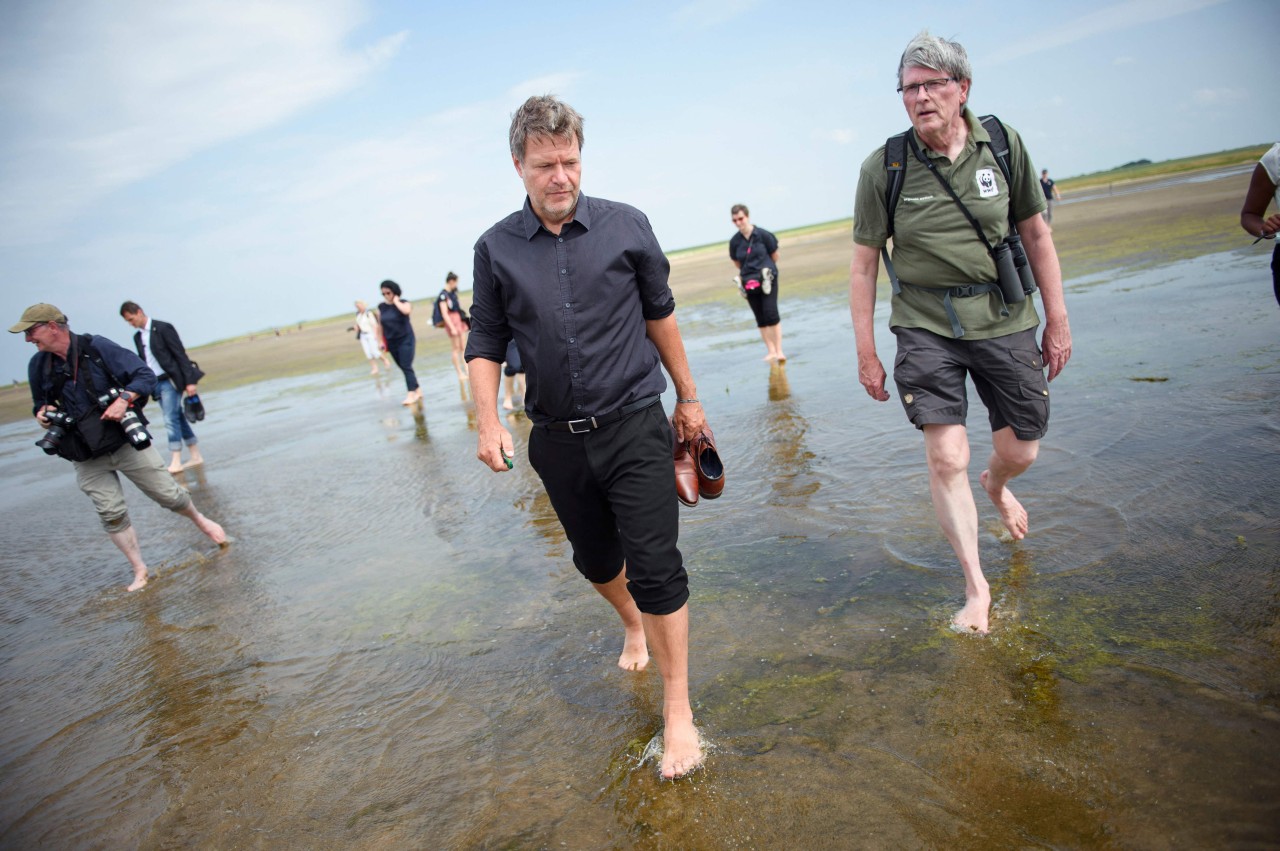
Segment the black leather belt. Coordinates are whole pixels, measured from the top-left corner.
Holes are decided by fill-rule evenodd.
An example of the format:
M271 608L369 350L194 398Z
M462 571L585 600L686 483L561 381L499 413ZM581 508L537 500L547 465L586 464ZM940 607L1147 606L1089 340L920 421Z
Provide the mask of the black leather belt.
M557 421L546 423L543 427L550 430L574 433L583 433L603 427L619 420L635 412L642 410L659 402L660 396L655 395L638 400L606 414L594 417L565 421Z

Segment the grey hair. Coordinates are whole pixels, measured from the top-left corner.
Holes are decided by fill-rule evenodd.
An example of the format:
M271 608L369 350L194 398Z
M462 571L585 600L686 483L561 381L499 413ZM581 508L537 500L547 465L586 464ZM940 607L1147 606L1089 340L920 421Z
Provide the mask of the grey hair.
M523 164L527 141L530 136L563 137L575 136L581 150L584 143L583 117L570 106L549 93L548 95L531 97L513 114L509 134L511 155Z
M900 59L898 70L898 84L901 88L904 70L909 67L918 67L938 70L959 81L972 81L972 69L966 51L959 43L932 35L926 30L922 30L909 42Z

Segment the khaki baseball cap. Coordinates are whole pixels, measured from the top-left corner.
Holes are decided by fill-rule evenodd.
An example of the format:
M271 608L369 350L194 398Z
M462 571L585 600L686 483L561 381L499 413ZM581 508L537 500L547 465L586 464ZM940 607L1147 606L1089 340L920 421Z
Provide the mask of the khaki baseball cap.
M64 325L67 321L66 316L56 307L50 304L40 303L28 307L24 312L19 322L9 328L10 333L24 333L33 326L43 322L57 322Z

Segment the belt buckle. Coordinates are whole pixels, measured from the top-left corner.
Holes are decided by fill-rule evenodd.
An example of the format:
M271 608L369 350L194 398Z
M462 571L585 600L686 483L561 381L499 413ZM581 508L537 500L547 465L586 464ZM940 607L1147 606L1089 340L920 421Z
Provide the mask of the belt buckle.
M567 421L570 433L577 434L585 433L597 427L595 417ZM576 426L583 425L581 429Z

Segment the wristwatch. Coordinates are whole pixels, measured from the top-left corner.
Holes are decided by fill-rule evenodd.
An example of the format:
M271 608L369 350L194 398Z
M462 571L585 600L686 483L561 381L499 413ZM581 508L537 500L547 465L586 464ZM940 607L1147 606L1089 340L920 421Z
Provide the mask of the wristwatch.
M126 390L121 392L120 396L125 400L127 404L131 404L133 400L138 397L131 391Z

